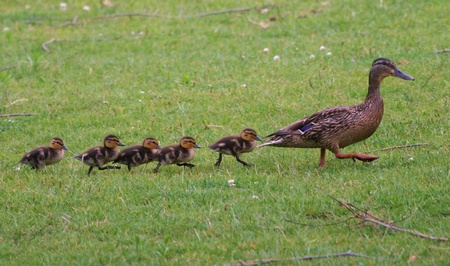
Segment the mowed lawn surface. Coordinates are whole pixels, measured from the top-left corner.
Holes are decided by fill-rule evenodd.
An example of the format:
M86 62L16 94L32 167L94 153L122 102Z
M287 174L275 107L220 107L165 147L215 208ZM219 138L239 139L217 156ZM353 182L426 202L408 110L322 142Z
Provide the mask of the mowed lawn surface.
M33 116L0 117L0 209L0 265L219 265L275 259L282 265L310 263L324 265L450 265L450 245L448 241L436 241L351 218L352 214L332 198L350 203L388 223L435 237L448 238L450 230L450 131L449 4L445 1L231 1L116 1L113 7L102 6L98 1L68 1L65 12L58 1L7 1L0 5L0 114L29 113ZM326 168L318 169L320 150L264 147L241 157L254 165L246 168L227 155L218 170L213 167L218 155L206 147L222 136L239 133L243 128L252 127L263 137L296 120L325 108L362 103L367 92L368 70L377 57L388 57L416 80L410 81L389 77L383 81L381 89L385 104L385 115L376 133L367 140L345 148L343 152L358 152L377 155L381 158L371 163L337 160L328 151ZM137 168L102 171L95 170L87 177L88 167L72 158L90 147L100 145L107 134L115 134L127 145L139 144L147 136L156 137L163 146L175 143L184 135L193 136L203 148L196 150L193 170L163 165L157 174L153 174L154 162ZM26 152L48 143L55 136L63 138L68 149L62 162L38 171L17 163ZM301 262L296 257L336 254L349 250L367 257L337 257ZM410 148L382 149L420 143Z

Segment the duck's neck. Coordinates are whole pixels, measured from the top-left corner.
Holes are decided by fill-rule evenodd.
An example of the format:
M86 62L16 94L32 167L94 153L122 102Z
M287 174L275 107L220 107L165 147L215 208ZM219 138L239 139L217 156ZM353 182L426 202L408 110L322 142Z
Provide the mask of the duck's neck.
M380 87L381 82L383 78L376 75L372 75L372 72L369 78L369 84L368 93L365 100L365 103L368 104L376 103L381 104L382 107L383 105L383 101L381 96Z

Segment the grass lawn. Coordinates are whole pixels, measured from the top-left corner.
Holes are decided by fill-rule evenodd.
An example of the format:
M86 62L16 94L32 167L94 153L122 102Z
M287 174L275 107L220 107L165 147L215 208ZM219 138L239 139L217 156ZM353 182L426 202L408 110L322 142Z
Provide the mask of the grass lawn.
M0 114L31 113L31 116L0 117L0 138L3 150L0 154L0 265L217 265L261 262L272 258L277 265L305 264L324 265L450 265L450 245L448 241L437 241L356 219L333 198L350 203L388 223L435 237L448 238L450 231L450 111L449 6L447 1L236 1L114 1L115 7L104 7L97 1L89 1L89 12L82 0L68 1L66 10L62 10L59 1L5 1L0 6ZM314 112L332 106L357 104L363 101L367 92L368 72L373 61L382 56L393 60L402 71L414 77L415 82L388 77L381 83L386 111L381 125L372 137L342 150L378 155L380 159L371 163L337 160L327 151L327 166L318 170L319 150L264 147L241 157L256 165L246 168L227 155L218 170L213 167L218 155L206 147L222 136L239 133L245 127L255 128L261 137ZM107 134L116 134L126 145L139 144L148 135L157 138L163 146L175 143L185 134L194 137L200 146L192 163L198 165L191 170L175 166L162 166L158 174L153 173L154 163L129 170L93 171L88 178L87 167L72 157L90 147L100 145ZM26 152L48 143L55 136L62 137L69 149L61 162L38 171L17 163ZM342 253L349 250L365 257L333 257L304 262L294 258ZM381 150L392 146L422 144L416 147ZM230 186L227 180L234 180L236 186Z

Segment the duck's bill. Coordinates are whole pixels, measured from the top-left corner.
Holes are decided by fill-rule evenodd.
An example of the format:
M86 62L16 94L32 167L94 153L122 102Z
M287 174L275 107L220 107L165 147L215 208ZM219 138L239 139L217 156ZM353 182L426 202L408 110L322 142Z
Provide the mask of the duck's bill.
M196 145L195 143L194 148L201 148L201 146L197 144Z
M407 80L414 80L414 78L404 73L400 70L397 67L394 72L393 76Z
M119 141L118 146L125 146L127 145L121 142L120 143Z
M62 145L62 149L64 150L68 150L68 148L64 145Z

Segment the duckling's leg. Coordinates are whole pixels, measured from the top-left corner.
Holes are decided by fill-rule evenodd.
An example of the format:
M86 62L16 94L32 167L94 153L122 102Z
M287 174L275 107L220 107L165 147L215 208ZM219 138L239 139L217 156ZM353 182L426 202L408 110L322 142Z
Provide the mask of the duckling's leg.
M215 167L219 167L221 163L222 159L222 153L219 153L219 157L214 165Z
M161 166L161 162L160 164L159 162L154 170L154 173L158 173L159 167Z
M131 171L131 167L132 169L131 164L126 165L128 166L128 170Z
M90 176L90 174L94 167L92 166L90 166L88 172L88 176Z
M236 160L245 166L249 166L250 167L254 165L250 163L248 163L240 159L239 156L235 156Z
M370 162L375 160L379 158L378 156L369 155L357 153L342 154L339 152L335 154L336 158L341 159L345 159L352 158L353 160L356 159L365 162Z

